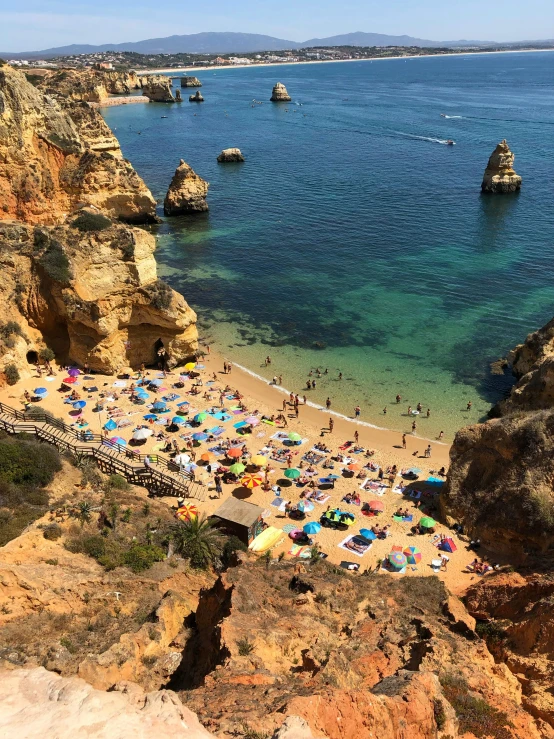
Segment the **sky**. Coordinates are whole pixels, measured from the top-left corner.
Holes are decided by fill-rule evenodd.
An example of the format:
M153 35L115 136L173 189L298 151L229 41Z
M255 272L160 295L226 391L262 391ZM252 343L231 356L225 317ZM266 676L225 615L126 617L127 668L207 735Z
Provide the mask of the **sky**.
M38 50L75 43L105 44L206 31L227 31L260 33L295 41L357 31L393 34L406 34L421 38L443 41L463 38L499 41L554 38L554 0L410 0L279 0L212 0L191 4L176 0L96 0L92 3L79 0L28 0L23 4L7 0L0 0L0 50L13 52Z

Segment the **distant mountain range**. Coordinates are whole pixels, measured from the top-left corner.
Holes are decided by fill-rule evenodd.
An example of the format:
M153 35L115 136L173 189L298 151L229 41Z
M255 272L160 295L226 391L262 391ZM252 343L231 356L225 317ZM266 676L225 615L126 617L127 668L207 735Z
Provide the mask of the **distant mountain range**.
M474 40L435 41L403 35L398 36L359 32L322 38L313 38L301 43L264 35L245 33L205 32L194 34L172 36L127 43L94 45L77 44L29 52L0 52L0 56L12 58L50 57L109 51L130 51L142 54L183 53L208 54L221 53L244 53L260 51L271 51L290 50L316 46L386 46L455 47L500 45L495 42ZM550 43L534 41L529 43Z

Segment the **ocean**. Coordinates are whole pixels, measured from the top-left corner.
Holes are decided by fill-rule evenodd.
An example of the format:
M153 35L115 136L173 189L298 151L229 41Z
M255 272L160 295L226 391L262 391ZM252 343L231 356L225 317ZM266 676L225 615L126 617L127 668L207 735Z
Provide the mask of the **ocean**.
M460 426L485 418L491 406L510 390L512 377L491 374L489 365L554 316L554 52L419 58L201 71L203 104L189 104L187 89L182 104L130 105L103 109L103 115L121 143L122 149L161 203L181 157L209 182L209 214L169 219L157 228L159 274L182 293L198 314L202 338L235 362L264 377L283 376L283 385L322 405L329 396L333 409L350 415L359 403L366 422L398 430L410 430L407 406L423 405L417 433L432 439L442 430L448 440ZM503 137L516 155L515 170L524 178L521 193L511 195L481 195L480 184L489 155ZM237 146L246 157L245 164L219 165L215 159L223 148ZM278 80L285 84L294 101L289 104L270 104L271 89ZM304 390L309 371L328 370L310 391ZM267 369L263 361L268 354L273 362Z

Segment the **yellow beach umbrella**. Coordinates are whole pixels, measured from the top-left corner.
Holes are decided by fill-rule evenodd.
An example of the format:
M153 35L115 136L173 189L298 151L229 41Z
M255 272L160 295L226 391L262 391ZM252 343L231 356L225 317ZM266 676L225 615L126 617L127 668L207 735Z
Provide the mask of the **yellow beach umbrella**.
M268 460L266 459L268 458L263 455L259 454L252 456L251 462L253 465L261 467L266 465Z
M246 488L251 489L262 485L263 481L262 477L256 474L246 474L241 480L241 485Z
M185 363L184 368L186 370L192 370L196 367L196 363L192 362L190 362L186 364Z
M176 517L183 521L190 521L198 516L198 508L193 504L186 504L180 507L179 507L176 513Z

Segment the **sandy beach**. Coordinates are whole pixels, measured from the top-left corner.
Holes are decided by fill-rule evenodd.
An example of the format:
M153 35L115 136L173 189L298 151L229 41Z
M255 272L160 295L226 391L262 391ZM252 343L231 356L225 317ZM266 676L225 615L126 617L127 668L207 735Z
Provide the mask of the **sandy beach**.
M377 57L362 59L319 60L292 62L275 62L265 63L199 66L190 65L176 68L162 68L141 70L137 70L137 74L174 73L205 71L252 68L259 67L283 67L310 64L324 64L356 62L368 62L407 59L414 59L438 57L463 56L467 54L476 55L504 54L525 53L554 52L554 49L526 49L491 51L461 51L457 53L435 54L425 54L414 56L403 56Z

